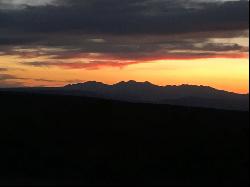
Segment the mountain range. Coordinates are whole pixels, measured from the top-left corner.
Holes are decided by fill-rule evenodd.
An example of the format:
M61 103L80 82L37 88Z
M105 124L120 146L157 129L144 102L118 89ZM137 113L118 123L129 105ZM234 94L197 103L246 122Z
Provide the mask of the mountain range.
M113 100L142 103L166 104L182 106L200 107L221 109L234 110L238 110L249 111L249 94L239 94L216 89L211 87L205 86L186 85L186 84L178 86L161 86L155 85L149 82L137 82L133 80L126 82L123 81L116 84L110 85L102 83L103 82L89 81L84 83L70 84L63 87L53 88L26 88L12 89L12 91L18 91L40 93L44 93L65 95L84 96L108 99Z

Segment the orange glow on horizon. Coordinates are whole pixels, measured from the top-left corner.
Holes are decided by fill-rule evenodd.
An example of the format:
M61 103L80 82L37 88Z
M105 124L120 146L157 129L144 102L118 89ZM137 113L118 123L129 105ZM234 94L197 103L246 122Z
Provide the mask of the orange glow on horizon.
M113 84L122 81L134 80L142 82L149 81L158 85L176 85L185 84L211 86L218 89L230 91L238 93L249 93L249 59L245 57L243 58L218 58L183 60L154 60L143 63L137 63L122 67L102 66L98 69L71 69L58 66L42 67L37 67L20 64L16 57L4 56L6 57L0 56L0 62L5 62L4 67L9 69L6 73L16 76L21 79L13 80L7 80L4 82L19 82L26 86L62 86L71 83L90 81L100 81L109 84Z

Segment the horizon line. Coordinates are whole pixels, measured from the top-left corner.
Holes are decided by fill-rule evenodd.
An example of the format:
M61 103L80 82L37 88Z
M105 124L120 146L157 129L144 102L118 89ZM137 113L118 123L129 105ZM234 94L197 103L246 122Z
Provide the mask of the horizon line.
M73 85L89 83L99 83L108 86L112 86L116 85L120 83L127 83L131 82L138 83L145 83L150 84L157 87L163 87L161 88L168 87L177 87L186 86L201 87L205 87L217 90L218 91L224 91L230 93L242 95L249 95L249 91L245 93L243 93L231 91L224 89L217 88L212 86L204 85L200 84L200 85L184 83L180 84L172 84L161 85L155 84L149 81L137 81L133 80L123 81L119 81L111 84L99 81L94 81L89 80L91 81L86 81L73 83L69 83L61 86L48 86L44 85L36 86L30 86L8 87L0 87L0 89L14 89L31 88L63 88L69 85Z

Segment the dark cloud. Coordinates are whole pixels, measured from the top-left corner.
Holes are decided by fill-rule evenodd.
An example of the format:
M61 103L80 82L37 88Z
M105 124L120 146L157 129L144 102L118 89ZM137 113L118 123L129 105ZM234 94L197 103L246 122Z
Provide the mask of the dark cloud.
M13 82L1 81L0 79L0 88L12 88L16 87L14 88L19 87L24 87L24 84L19 82Z
M63 58L63 56L57 57L60 59L50 59L42 61L36 62L38 61L21 62L23 65L37 67L49 67L53 66L58 67L65 69L85 69L92 70L99 69L105 67L113 67L122 68L129 65L135 64L146 63L151 62L157 60L189 60L209 58L231 58L229 59L238 58L247 58L247 54L243 53L232 53L234 52L223 54L225 53L209 52L178 52L166 53L159 51L153 53L139 53L141 54L134 53L127 56L128 54L121 53L114 56L111 54L104 54L98 57L99 58L94 57L87 60L85 62L76 58L76 55L72 55L71 57L67 56L68 59ZM90 55L88 54L81 54L82 57Z
M58 0L58 6L48 5L49 6L32 7L28 6L24 9L4 11L0 12L0 28L4 28L9 30L31 32L79 32L83 33L112 34L166 34L207 31L228 30L236 30L247 29L249 24L249 2L243 0L239 1L221 2L215 2L187 0L109 0Z
M8 71L8 68L1 68L0 66L0 72Z
M31 81L39 82L52 83L62 84L71 83L84 82L84 80L63 80L65 81L57 80L48 79L38 78L28 78L23 77L23 78L13 75L5 73L4 74L0 73L0 83L0 88L17 87L22 87L24 86L24 82L28 80ZM4 71L5 71L4 68L1 68L0 68L0 72L1 72L1 69Z
M27 4L16 7L17 2L13 1L0 0L0 55L14 55L26 60L31 59L27 62L22 60L22 64L39 67L50 66L59 66L65 68L80 68L93 69L107 66L118 67L122 67L131 64L139 63L150 60L165 59L191 59L225 57L226 58L233 58L246 56L248 52L248 47L236 43L218 42L211 41L212 38L218 38L222 39L240 37L248 38L249 18L249 4L248 0L230 1L194 0L56 0L49 4L40 2L38 3L31 3L31 1L21 1ZM38 57L48 58L38 62L32 59ZM83 60L88 58L88 62Z
M31 80L39 82L55 83L72 83L83 82L83 80L78 80L80 79L74 80L66 80L62 81L58 80L44 79L40 78L42 79L34 79L28 78L26 79Z
M6 74L0 74L0 81L11 80L15 80L20 78L17 77L12 75Z
M129 65L140 63L136 61L129 61L121 62L118 60L99 60L101 61L96 60L92 60L86 63L85 63L77 61L73 62L61 61L44 61L36 62L38 61L30 62L23 62L22 64L30 66L39 67L46 67L55 66L60 67L66 69L84 69L93 70L98 69L104 67L115 67L122 68Z
M150 57L154 58L166 56L175 56L180 55L183 57L187 56L188 57L193 58L201 57L205 54L209 54L211 57L216 56L219 54L226 54L224 55L236 53L239 54L248 52L248 47L237 44L225 43L213 43L208 40L193 40L195 41L185 40L180 41L178 40L171 40L163 42L156 42L152 43L148 40L144 43L121 43L111 42L100 44L94 44L82 43L82 46L76 46L57 48L49 48L35 47L35 46L28 48L27 47L9 49L2 52L6 55L15 55L26 59L30 59L43 56L53 60L52 64L57 64L61 62L56 62L56 60L65 60L94 59L99 61L104 59L112 61L117 60L142 60L146 57ZM36 66L43 66L43 62L36 62Z

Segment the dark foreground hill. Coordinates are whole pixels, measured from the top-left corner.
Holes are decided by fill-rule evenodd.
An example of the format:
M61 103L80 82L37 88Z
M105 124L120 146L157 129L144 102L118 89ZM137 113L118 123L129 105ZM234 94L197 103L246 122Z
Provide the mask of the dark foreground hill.
M60 184L103 185L112 184L171 185L247 185L249 181L249 139L248 112L241 112L170 106L166 105L140 104L135 104L87 98L82 97L30 94L18 94L2 92L0 96L0 145L1 149L0 160L0 184L37 185Z

